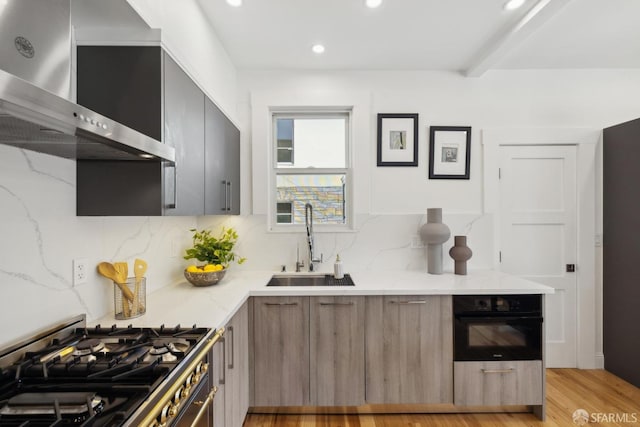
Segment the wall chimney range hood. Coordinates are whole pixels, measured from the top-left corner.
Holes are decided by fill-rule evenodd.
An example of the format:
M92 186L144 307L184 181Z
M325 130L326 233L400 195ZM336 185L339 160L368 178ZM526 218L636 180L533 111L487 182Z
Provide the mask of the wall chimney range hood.
M120 160L175 161L175 149L95 112L19 78L0 69L0 143L66 158L82 160Z

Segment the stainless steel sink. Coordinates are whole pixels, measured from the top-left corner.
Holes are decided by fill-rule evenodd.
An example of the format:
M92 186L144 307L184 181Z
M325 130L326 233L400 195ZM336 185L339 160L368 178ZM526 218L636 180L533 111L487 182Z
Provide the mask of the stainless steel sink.
M334 275L324 274L322 275L274 275L266 286L355 286L349 274L345 274L343 279L337 279L332 276Z

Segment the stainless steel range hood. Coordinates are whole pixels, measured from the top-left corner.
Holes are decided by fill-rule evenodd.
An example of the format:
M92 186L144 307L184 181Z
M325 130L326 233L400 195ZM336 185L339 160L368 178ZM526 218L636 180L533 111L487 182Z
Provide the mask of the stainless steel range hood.
M128 160L175 161L175 152L173 148L68 100L71 92L71 8L69 0L0 0L0 143L72 159Z
M88 109L67 100L8 73L0 69L0 143L71 159L132 160L167 161L173 162L175 158L175 149Z

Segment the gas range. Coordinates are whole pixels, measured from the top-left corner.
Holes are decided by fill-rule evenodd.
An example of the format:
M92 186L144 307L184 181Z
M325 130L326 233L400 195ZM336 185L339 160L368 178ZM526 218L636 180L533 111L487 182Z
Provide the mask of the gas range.
M223 332L201 327L161 327L155 328L86 326L83 314L0 351L0 426L149 426L172 425L199 389L215 392L207 376L209 351Z

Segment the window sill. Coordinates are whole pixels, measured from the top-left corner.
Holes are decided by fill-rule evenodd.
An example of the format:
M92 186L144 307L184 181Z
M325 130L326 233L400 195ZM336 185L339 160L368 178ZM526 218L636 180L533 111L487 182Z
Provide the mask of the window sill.
M349 225L338 226L326 225L315 225L314 223L313 230L314 234L333 233L355 233L358 231ZM306 233L306 227L303 225L295 226L274 226L268 227L267 231L268 233L287 234L291 234Z

